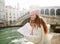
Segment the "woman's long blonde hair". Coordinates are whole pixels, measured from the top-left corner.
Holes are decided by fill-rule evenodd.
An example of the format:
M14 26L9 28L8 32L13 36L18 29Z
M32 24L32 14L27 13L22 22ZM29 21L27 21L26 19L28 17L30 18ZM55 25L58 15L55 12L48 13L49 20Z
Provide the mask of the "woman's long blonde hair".
M30 25L34 24L34 26L41 27L41 24L43 26L45 34L49 33L48 32L48 28L46 23L43 18L40 18L36 13L36 17L34 21L30 20Z

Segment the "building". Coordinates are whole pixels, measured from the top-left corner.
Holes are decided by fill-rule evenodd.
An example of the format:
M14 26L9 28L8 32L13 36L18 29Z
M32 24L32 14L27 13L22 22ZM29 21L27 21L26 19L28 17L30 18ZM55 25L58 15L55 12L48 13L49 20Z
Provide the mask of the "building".
M4 0L0 0L0 27L2 27L5 23L4 24L5 20L5 9L4 11L5 7L5 1Z
M21 16L26 15L26 13L29 11L23 8L20 13L21 13Z
M7 20L6 25L9 25L17 21L18 18L21 17L20 14L21 16L20 12L21 11L16 8L14 8L10 6L5 6L5 19Z
M31 6L30 9L30 10L35 9L39 9L41 14L44 15L49 15L56 16L60 16L60 6L54 6L42 7L35 6Z

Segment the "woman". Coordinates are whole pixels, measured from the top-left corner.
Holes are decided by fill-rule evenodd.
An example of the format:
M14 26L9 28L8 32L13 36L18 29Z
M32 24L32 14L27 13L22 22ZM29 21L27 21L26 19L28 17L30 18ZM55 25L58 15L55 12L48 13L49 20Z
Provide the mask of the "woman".
M31 42L33 42L35 44L50 44L48 37L47 38L48 32L48 28L45 21L44 21L42 17L39 17L39 10L34 10L30 12L30 22L26 23L24 26L19 29L18 28L18 32L19 32L24 35L24 38Z

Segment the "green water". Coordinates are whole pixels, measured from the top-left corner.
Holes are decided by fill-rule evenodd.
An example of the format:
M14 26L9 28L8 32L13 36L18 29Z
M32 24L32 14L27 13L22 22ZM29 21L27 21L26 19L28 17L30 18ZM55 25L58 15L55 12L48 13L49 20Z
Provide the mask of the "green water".
M1 29L0 27L0 44L10 44L12 40L17 39L19 39L23 37L23 35L22 35L16 31L18 28L21 28L19 27L11 27L7 28L3 28Z

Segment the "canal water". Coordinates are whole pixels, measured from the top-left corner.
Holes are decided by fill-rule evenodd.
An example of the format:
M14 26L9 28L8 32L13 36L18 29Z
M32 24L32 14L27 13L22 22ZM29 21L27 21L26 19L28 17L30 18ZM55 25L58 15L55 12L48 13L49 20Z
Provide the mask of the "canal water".
M17 29L21 28L19 27L10 27L6 28L0 28L0 44L21 44L20 40L22 40L20 39L24 37L21 33L17 32ZM48 38L49 36L49 40L51 40L51 38L52 38L54 34L49 34Z
M21 28L19 27L11 27L7 28L3 28L1 29L0 27L0 44L19 44L15 42L16 43L12 43L15 41L12 40L17 40L23 37L24 36L16 31L18 28Z

